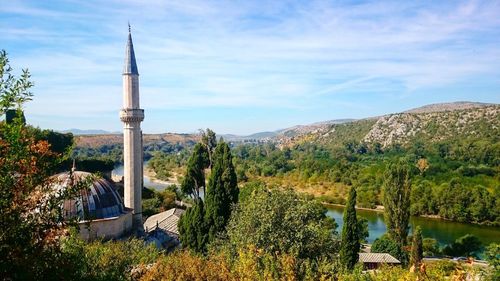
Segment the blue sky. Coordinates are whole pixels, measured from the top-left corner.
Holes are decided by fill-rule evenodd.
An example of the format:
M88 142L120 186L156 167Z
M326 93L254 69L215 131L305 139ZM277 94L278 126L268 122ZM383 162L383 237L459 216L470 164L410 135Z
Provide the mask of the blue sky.
M127 21L131 21L134 44L140 76L141 105L145 110L146 118L142 125L144 133L175 132L193 132L200 128L211 128L220 133L244 134L339 118L361 118L396 112L431 103L465 100L500 103L500 1L232 1L150 1L128 0L90 1L24 1L8 0L0 4L0 49L6 49L14 69L29 68L35 83L33 101L25 106L29 123L45 128L60 129L74 128L119 131L122 126L118 118L122 95L121 78L127 32Z

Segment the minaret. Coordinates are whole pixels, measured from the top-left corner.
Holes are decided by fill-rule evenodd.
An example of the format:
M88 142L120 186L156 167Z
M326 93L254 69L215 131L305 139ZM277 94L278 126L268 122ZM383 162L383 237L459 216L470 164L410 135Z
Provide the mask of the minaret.
M135 231L142 229L142 208L141 203L142 197L143 175L143 154L142 133L140 125L144 118L144 110L140 109L139 98L139 76L133 46L131 34L129 25L128 41L126 46L125 61L123 72L123 108L120 112L120 118L124 125L124 149L123 153L124 159L124 203L126 207L133 209L133 228Z

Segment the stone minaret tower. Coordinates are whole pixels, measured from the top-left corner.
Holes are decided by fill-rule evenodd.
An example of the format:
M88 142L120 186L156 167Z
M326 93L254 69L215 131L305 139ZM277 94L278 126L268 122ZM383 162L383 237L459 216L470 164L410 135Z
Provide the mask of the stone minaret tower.
M142 229L142 208L141 203L142 197L143 175L143 152L142 133L140 125L144 118L144 110L140 109L139 98L139 77L129 25L128 41L126 46L125 61L123 72L123 108L120 112L120 118L124 125L124 187L124 202L126 207L133 209L133 227L136 231Z

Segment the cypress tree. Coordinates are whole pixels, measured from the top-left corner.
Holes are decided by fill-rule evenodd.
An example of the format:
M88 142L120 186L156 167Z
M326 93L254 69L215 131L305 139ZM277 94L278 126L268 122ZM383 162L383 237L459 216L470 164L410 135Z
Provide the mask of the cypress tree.
M196 201L200 199L200 191L201 187L205 193L205 168L207 168L209 164L208 155L207 151L202 144L198 143L194 147L192 154L188 160L186 174L181 184L181 189L183 193L193 196Z
M346 269L352 270L358 261L360 248L359 229L355 207L356 201L356 191L353 186L350 191L347 204L344 210L343 219L342 237L340 253L340 258L341 262Z
M405 245L408 234L410 214L410 196L411 190L410 173L410 169L407 163L401 160L396 163L391 164L385 174L385 179L383 190L383 195L384 215L388 233L391 238L398 243L401 248Z
M410 264L415 266L415 268L419 266L423 257L423 244L422 234L420 226L417 226L413 234L412 244L410 260Z
M224 231L231 214L231 205L237 202L239 191L237 187L237 179L234 167L232 161L232 157L229 146L224 142L220 140L214 152L212 170L209 179L206 196L205 195L206 209L205 220L209 229L209 241L213 241L217 234Z
M203 200L197 200L195 204L190 208L189 207L181 217L178 224L180 239L182 246L193 250L199 253L203 253L206 249L206 245L208 237L206 226L204 219L205 214Z

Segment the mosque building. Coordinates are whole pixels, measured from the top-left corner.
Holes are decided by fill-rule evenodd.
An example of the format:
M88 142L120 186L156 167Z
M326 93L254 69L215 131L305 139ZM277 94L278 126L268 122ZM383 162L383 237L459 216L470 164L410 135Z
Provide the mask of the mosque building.
M125 63L122 75L123 79L123 107L119 114L120 119L123 123L124 129L123 133L124 137L124 193L123 200L117 191L114 183L104 178L97 178L88 172L76 171L74 165L71 172L65 172L53 176L54 182L54 190L61 191L80 182L88 187L81 190L70 200L66 200L63 204L63 212L65 219L76 218L80 229L80 236L84 239L89 240L97 238L112 239L131 234L143 234L142 208L141 204L143 181L143 152L142 133L140 125L144 118L144 110L140 109L139 98L139 77L129 24L129 31L125 56Z

